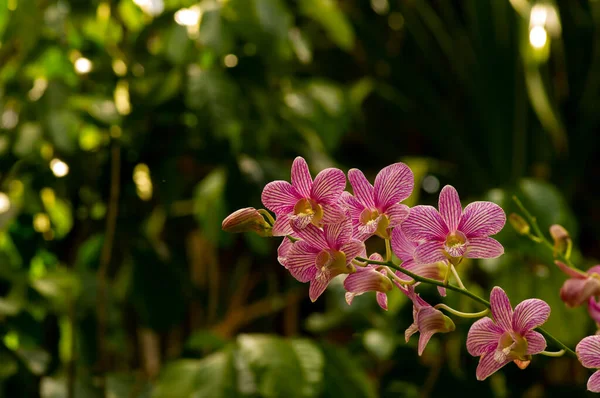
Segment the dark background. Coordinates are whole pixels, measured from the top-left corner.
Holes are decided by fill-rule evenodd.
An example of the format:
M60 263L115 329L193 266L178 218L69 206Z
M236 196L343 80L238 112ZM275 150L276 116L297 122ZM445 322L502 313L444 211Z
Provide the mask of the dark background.
M511 364L484 382L475 381L476 359L467 354L464 343L471 320L456 319L457 332L434 337L421 358L416 355L416 336L406 345L403 332L412 322L411 307L400 294L390 294L390 311L380 311L371 293L357 298L351 308L345 304L341 283L334 283L314 305L308 298L308 287L297 282L275 261L279 239L262 239L254 235L228 235L221 231L221 219L239 207L260 207L261 188L272 179L288 179L291 162L298 155L306 158L314 175L324 167L361 168L371 180L380 168L400 160L410 165L416 176L415 191L406 204L435 204L440 187L453 184L464 202L482 199L498 202L508 214L516 209L510 197L517 194L546 230L553 222L564 225L575 239L574 263L586 270L600 254L598 131L600 112L600 1L467 0L463 1L384 0L104 0L0 0L0 397L253 397L584 396L588 372L573 359L536 357L524 372ZM552 253L516 234L509 225L498 236L507 254L498 260L464 262L459 269L468 288L485 297L495 284L504 287L514 305L527 297L541 297L553 307L547 329L571 347L595 329L584 308L568 310L557 296L564 277L553 264ZM479 311L477 305L450 293L445 302L464 311ZM425 289L422 295L432 302L440 300L435 291ZM381 241L367 242L370 250L382 250ZM546 31L546 41L529 33Z

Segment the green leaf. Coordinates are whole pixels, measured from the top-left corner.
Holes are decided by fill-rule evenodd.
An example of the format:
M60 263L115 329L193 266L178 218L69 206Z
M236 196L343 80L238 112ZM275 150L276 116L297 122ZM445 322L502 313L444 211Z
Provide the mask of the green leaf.
M351 50L354 45L355 39L353 28L343 12L338 8L336 0L301 0L299 4L300 6L300 12L320 23L325 30L332 41L341 48L347 51Z
M338 397L357 398L373 398L377 396L374 387L367 377L363 369L359 367L356 361L345 348L334 346L330 344L323 344L322 347L325 358L324 380L325 380L323 392L322 396L334 398Z
M194 209L195 216L209 239L214 242L218 240L221 232L220 225L225 216L225 211L226 207L223 200L224 191L227 177L224 169L215 169L209 174L197 185L195 194Z

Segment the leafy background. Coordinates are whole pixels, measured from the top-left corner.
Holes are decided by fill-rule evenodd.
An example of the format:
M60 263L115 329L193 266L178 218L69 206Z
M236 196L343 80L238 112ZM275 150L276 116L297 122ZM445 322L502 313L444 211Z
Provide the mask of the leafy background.
M226 235L219 229L222 218L239 207L259 206L262 187L272 179L288 179L292 158L304 155L314 173L325 167L361 168L372 178L384 165L403 160L414 169L418 184L408 203L435 203L440 185L454 184L465 201L485 198L501 204L508 213L516 210L510 196L518 194L546 230L551 223L562 223L576 240L575 262L585 269L600 255L598 138L600 91L600 3L592 0L529 2L525 0L346 0L0 0L0 397L371 397L475 395L490 396L584 396L587 371L570 358L536 358L525 372L511 365L484 382L474 380L475 362L463 346L470 321L457 320L457 332L434 338L421 358L416 355L416 341L404 342L403 332L411 322L411 307L398 293L390 296L390 311L383 313L368 293L347 307L340 282L335 284L313 305L307 298L307 287L294 281L276 261L277 239ZM595 330L584 309L567 310L557 295L564 277L553 265L552 256L507 227L498 237L508 251L502 259L467 263L461 268L469 287L485 296L493 285L502 285L515 303L529 297L544 297L553 307L548 329L570 346ZM528 39L535 5L546 11L547 42L535 49ZM480 309L472 303L450 294L446 302L465 311ZM432 289L422 294L433 301L440 299ZM368 248L383 250L376 240Z

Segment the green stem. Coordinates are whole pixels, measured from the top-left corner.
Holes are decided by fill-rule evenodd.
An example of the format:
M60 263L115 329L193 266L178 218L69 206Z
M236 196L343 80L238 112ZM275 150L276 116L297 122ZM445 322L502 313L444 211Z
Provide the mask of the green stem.
M562 349L560 351L554 352L543 351L538 354L543 355L551 357L560 357L564 355L566 350Z
M356 257L357 260L379 265L384 265L399 271L411 277L417 281L420 282L437 286L444 287L449 290L455 291L476 301L484 305L488 308L491 308L490 302L463 288L450 284L444 284L443 282L429 278L423 277L405 269L391 262L385 262L372 260L360 257ZM539 327L535 329L546 338L546 339L562 349L572 357L576 357L575 352L548 332Z
M450 264L450 269L458 284L460 288L465 289L466 291L466 289L454 266L455 265Z
M275 223L275 219L272 216L267 210L263 209L258 209L258 212L262 215L266 217L271 225L272 227Z
M468 313L459 311L452 308L442 303L435 305L434 308L439 309L443 309L454 315L465 318L480 318L488 314L490 310L486 308L485 310L479 312L473 313Z
M390 239L385 239L386 253L386 261L391 261L392 257L392 251L390 241Z

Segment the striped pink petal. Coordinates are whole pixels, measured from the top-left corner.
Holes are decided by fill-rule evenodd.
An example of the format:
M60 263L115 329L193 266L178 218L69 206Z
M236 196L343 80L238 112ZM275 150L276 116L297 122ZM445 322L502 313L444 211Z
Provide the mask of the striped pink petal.
M496 240L492 238L486 237L478 237L474 238L470 238L468 242L467 249L465 257L470 258L496 258L500 256L504 253L504 249L502 245Z
M590 277L585 279L573 278L566 280L560 290L560 296L562 301L569 307L575 307L583 304L591 297L600 295L600 279Z
M462 207L458 193L455 188L447 184L440 192L438 205L439 211L449 230L454 231L457 229L462 215Z
M377 292L376 295L376 300L379 305L382 309L387 311L388 309L388 299L386 293L381 292Z
M375 206L380 209L384 209L409 197L413 190L414 184L414 175L408 166L403 163L396 163L382 169L375 178L374 187L374 196Z
M441 271L440 263L419 264L411 260L402 263L401 267L418 275L424 277L437 280L443 280L444 276ZM404 278L413 279L405 275L404 274Z
M418 355L421 356L425 348L431 337L436 333L444 333L452 331L455 329L454 323L440 311L430 306L419 309L417 314L416 321L420 335L418 346Z
M280 264L287 268L286 263L287 265L287 256L289 252L293 245L292 241L286 237L284 237L284 238L279 246L277 251L278 255L277 259Z
M588 301L588 312L590 316L596 323L600 323L600 303L597 302L594 297L590 297Z
M300 157L296 157L292 165L291 174L291 181L292 185L302 197L309 198L311 193L312 185L312 180L309 169L307 163L304 158Z
M421 244L415 249L414 256L415 256L414 261L421 264L430 264L446 260L443 248L443 243L434 241L430 242L425 242Z
M277 216L275 223L273 226L272 232L273 236L284 236L292 234L294 232L291 225L290 220L292 213L288 213L286 214L281 214Z
M510 362L512 360L507 358L501 361L497 361L494 357L494 353L492 352L481 356L480 361L476 370L476 378L480 381L484 380Z
M384 261L383 256L378 253L372 253L369 257L369 259L376 261Z
M330 282L333 276L326 275L322 274L317 274L314 279L311 280L310 284L309 293L309 297L312 302L315 302L325 290ZM336 276L338 275L333 275Z
M592 392L599 393L600 391L600 371L597 371L592 374L588 380L587 385L587 389Z
M323 214L322 223L327 224L337 223L343 221L346 217L346 213L343 207L340 203L334 204L328 204L322 203L320 205L323 210Z
M389 228L393 228L400 225L409 215L410 211L409 207L403 204L394 204L390 206L385 210L385 214L389 217Z
M339 250L345 254L347 264L357 257L364 257L366 254L366 249L364 243L360 241L352 239L341 246Z
M474 323L469 330L467 338L466 346L469 353L474 356L480 356L487 353L491 353L495 351L498 345L500 339L504 331L488 317L484 317Z
M328 246L330 248L337 250L339 250L342 244L348 241L352 238L352 226L351 221L348 219L340 223L330 224L324 225L323 229Z
M403 222L401 227L404 233L409 240L414 241L427 240L444 241L449 231L441 216L435 208L431 206L420 205L411 208L408 218Z
M392 284L388 277L386 276L385 271L381 272L377 270L375 265L370 265L366 267L357 267L356 272L347 276L344 282L344 287L346 291L359 295L369 291L380 291L384 292L392 289Z
M319 203L332 204L336 204L339 200L346 186L346 178L344 174L341 170L334 168L329 168L323 170L316 176L312 187L311 198Z
M586 279L588 277L588 273L578 270L567 265L562 262L557 260L555 263L565 274L572 278L582 279Z
M375 208L374 197L374 188L369 182L364 175L359 169L352 169L348 171L348 178L352 187L355 196L360 202L364 207Z
M486 237L498 233L503 227L507 218L501 207L494 203L483 201L479 201L471 203L465 207L462 217L459 224L458 229L466 235L469 239L477 237Z
M576 352L579 360L584 367L589 368L600 368L600 335L594 335L583 338L577 345L576 348Z
M551 310L549 305L541 299L527 299L518 304L515 308L512 320L512 329L518 333L522 334L539 326L546 322L548 320Z
M391 241L392 250L397 257L404 261L412 260L414 257L414 252L417 246L417 244L407 239L407 238L402 229L403 228L394 228L392 232Z
M526 333L522 336L526 339L527 343L527 348L526 355L533 355L538 354L546 349L547 345L545 338L539 333L533 330L531 330Z
M309 244L313 247L320 250L328 249L329 246L325 238L324 232L320 229L312 224L308 224L305 229L299 229L294 232L298 237Z
M301 197L290 183L279 180L268 183L263 190L261 197L262 203L270 210L279 215L292 212L296 203Z
M317 257L320 251L316 249L306 242L302 241L298 241L293 244L292 247L287 254L286 261L286 267L297 280L301 282L307 282L312 279L313 279L317 271L316 262Z
M495 321L497 325L501 327L504 331L508 331L512 330L512 326L513 310L508 297L502 288L497 286L492 289L490 296L491 311Z

